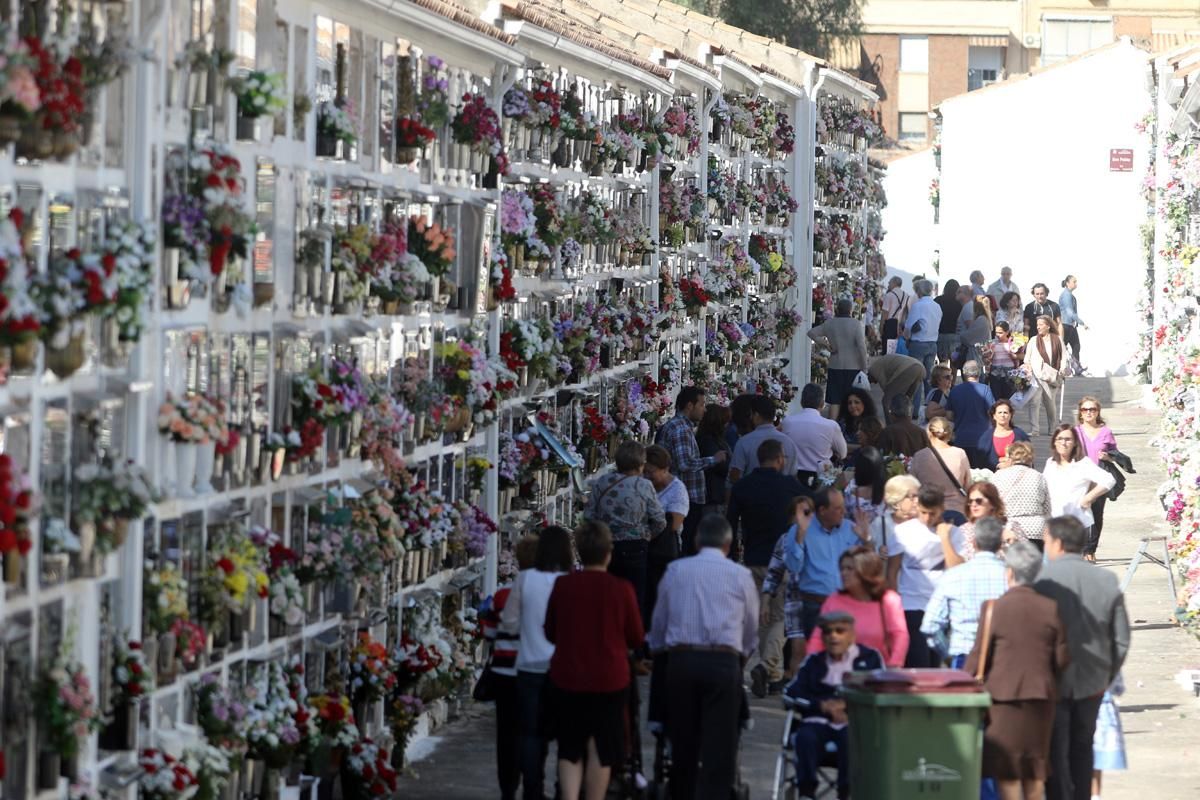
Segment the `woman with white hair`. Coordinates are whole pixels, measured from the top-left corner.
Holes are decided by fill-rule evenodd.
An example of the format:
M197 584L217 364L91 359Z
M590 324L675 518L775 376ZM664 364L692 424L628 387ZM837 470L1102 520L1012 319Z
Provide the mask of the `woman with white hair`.
M899 475L891 478L885 483L883 498L885 509L869 526L870 541L884 559L888 558L888 545L895 540L894 533L896 526L916 517L917 508L917 498L921 485L918 480L910 475Z

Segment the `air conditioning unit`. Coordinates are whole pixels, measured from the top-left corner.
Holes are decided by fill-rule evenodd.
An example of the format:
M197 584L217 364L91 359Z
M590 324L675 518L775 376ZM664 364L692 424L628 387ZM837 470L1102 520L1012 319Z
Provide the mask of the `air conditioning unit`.
M1023 46L1027 49L1041 49L1041 34L1027 33L1023 37Z

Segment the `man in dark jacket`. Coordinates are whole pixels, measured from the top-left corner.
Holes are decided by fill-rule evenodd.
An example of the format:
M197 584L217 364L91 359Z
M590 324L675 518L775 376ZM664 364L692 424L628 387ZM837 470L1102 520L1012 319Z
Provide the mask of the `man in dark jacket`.
M849 796L848 748L846 703L838 695L838 689L849 672L883 669L883 659L877 650L855 643L854 617L844 610L825 613L817 620L825 650L808 656L785 691L791 705L796 708L802 720L795 730L798 790L801 798L814 796L817 785L817 775L829 742L835 743L838 762L838 800Z
M775 544L779 538L795 521L788 514L791 499L807 492L797 478L783 472L786 460L782 443L776 439L766 439L758 447L756 453L758 467L737 482L731 490L727 516L736 538L740 535L743 551L743 564L752 571L757 590L761 593ZM782 592L776 592L770 598L762 598L758 639L757 663L751 670L751 688L756 697L764 697L768 691L778 692L783 686L784 599Z
M1073 517L1060 516L1050 519L1044 534L1045 554L1049 560L1033 587L1040 593L1056 601L1065 630L1071 661L1060 677L1050 753L1051 776L1046 785L1047 800L1087 800L1090 796L1093 759L1092 745L1097 717L1102 697L1121 669L1130 647L1131 631L1122 593L1115 575L1085 560L1082 554L1087 542L1087 530Z
M887 409L889 423L884 429L875 445L882 453L902 455L910 457L920 450L929 446L925 431L914 423L911 414L911 399L901 395L892 396L890 404Z

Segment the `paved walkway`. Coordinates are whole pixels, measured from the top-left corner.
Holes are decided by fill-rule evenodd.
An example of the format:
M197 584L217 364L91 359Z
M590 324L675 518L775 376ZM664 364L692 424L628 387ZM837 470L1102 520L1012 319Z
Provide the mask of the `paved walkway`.
M1120 704L1131 770L1108 776L1103 796L1108 800L1197 800L1200 790L1200 701L1174 681L1182 669L1200 669L1200 643L1170 623L1174 604L1167 587L1166 572L1152 564L1140 567L1127 594L1127 603L1134 626L1133 649L1124 673L1128 690ZM1079 397L1088 393L1099 397L1122 450L1132 457L1138 470L1121 499L1106 508L1106 529L1099 549L1100 564L1121 576L1139 538L1161 529L1163 513L1156 492L1164 478L1160 461L1150 443L1157 430L1157 415L1141 407L1142 389L1119 379L1077 379L1068 384L1067 401L1072 412ZM418 744L416 755L428 753L413 764L415 774L404 779L400 795L408 800L471 800L497 797L490 706L469 705L459 719L436 733L434 739ZM753 701L754 728L746 735L743 747L744 776L755 798L769 798L783 715L774 700ZM1048 439L1044 436L1035 442L1039 464L1047 457ZM1017 423L1026 428L1021 412ZM648 750L653 740L646 736Z

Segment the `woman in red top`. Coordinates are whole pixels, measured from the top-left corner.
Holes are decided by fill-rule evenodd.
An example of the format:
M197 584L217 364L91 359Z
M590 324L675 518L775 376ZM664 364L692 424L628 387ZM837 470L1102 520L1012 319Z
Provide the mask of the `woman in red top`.
M1014 441L1029 441L1029 436L1024 430L1012 424L1014 411L1010 400L1002 399L997 401L990 407L989 414L993 423L991 428L985 431L976 448L985 455L987 469L994 471L1003 466L1008 466L1006 459L1007 449Z
M613 548L611 531L603 522L586 522L574 531L575 545L584 570L558 578L550 597L544 625L546 638L556 646L550 663L549 678L554 691L560 789L563 800L578 800L582 794L588 800L602 800L606 794L612 766L623 757L626 693L631 679L628 651L642 646L645 636L632 583L606 572Z

